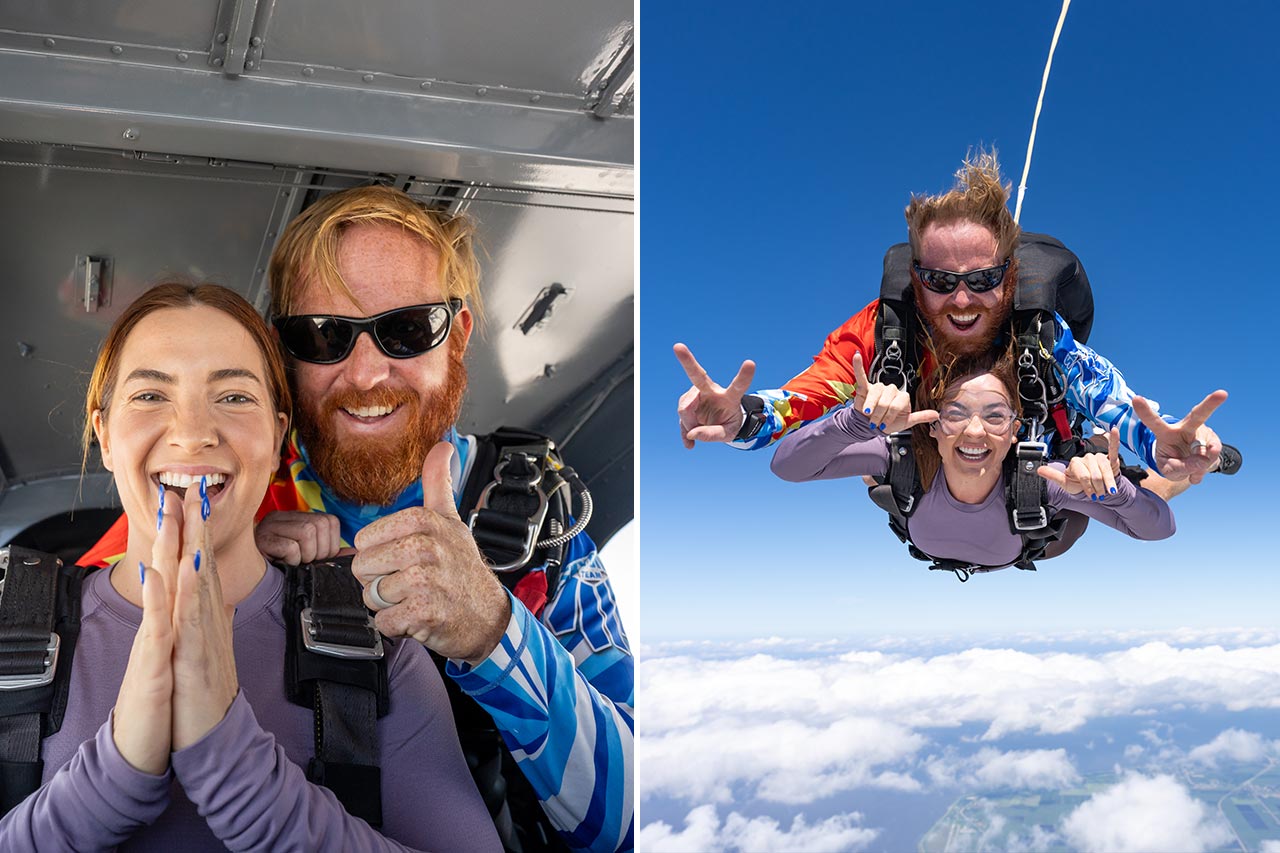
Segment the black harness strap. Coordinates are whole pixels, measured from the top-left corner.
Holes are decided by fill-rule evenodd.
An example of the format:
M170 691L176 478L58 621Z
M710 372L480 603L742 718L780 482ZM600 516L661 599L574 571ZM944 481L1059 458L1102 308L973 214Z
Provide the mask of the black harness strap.
M384 645L362 600L362 590L351 570L350 557L315 562L307 566L287 568L284 613L287 636L285 671L285 691L292 702L312 709L315 715L315 755L306 768L308 780L331 789L349 813L377 827L382 824L380 754L376 720L389 711L389 693Z
M40 786L43 770L40 750L42 739L60 728L67 701L71 657L79 631L81 570L78 566L65 569L56 557L14 546L0 550L0 814L6 813Z

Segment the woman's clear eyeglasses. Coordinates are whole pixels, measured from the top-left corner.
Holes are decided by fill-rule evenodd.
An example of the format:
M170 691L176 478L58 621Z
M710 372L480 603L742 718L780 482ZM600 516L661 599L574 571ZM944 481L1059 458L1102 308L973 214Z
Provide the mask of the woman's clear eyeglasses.
M979 419L984 431L996 436L1005 436L1017 420L1016 414L1011 408L1000 406L991 406L975 412L954 404L942 410L938 423L942 432L949 436L956 435L964 431L975 417Z

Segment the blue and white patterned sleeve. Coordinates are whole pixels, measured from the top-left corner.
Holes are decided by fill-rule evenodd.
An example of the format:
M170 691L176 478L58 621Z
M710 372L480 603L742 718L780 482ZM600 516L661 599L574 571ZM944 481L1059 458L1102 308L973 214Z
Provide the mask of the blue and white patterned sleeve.
M626 850L633 847L634 737L634 664L610 585L593 543L584 533L569 542L559 583L539 620L512 596L512 615L506 634L489 658L473 669L450 660L445 671L493 717L506 743L565 843L573 849L596 851Z
M1083 414L1091 421L1105 429L1118 428L1121 442L1140 457L1145 465L1158 472L1155 456L1155 436L1137 416L1132 407L1133 393L1116 367L1108 360L1083 344L1075 342L1069 326L1060 316L1056 316L1059 332L1054 348L1054 358L1066 375L1066 403L1070 408ZM1162 416L1169 423L1174 419Z

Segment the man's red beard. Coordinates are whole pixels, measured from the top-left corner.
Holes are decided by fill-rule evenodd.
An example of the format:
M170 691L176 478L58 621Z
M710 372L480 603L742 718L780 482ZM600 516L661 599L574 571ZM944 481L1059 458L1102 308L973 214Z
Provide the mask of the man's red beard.
M992 309L975 309L991 320L987 331L980 337L962 338L948 334L947 309L931 314L924 309L923 286L913 274L912 284L917 310L929 333L938 356L947 361L953 356L967 356L978 355L991 349L996 339L1007 326L1010 318L1017 286L1017 275L1016 264L1012 264L1004 279L1001 301Z
M319 401L295 398L298 402L296 423L299 437L308 454L311 465L324 484L341 499L361 505L389 506L407 488L419 479L427 453L457 420L467 380L462 339L455 335L450 337L448 373L444 387L425 402L411 389L380 386L365 392L347 391ZM381 438L365 437L357 441L332 435L328 429L342 408L356 409L374 406L405 407L411 427Z

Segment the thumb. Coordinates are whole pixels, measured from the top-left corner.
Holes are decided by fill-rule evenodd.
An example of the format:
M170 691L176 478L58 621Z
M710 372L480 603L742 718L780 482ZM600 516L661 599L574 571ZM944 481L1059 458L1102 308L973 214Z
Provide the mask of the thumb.
M450 466L453 450L452 444L446 441L440 441L430 450L424 462L422 472L423 504L425 508L443 515L458 516L453 495Z

